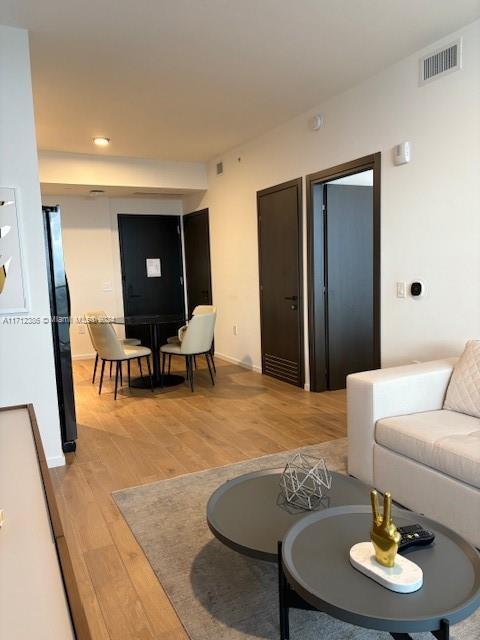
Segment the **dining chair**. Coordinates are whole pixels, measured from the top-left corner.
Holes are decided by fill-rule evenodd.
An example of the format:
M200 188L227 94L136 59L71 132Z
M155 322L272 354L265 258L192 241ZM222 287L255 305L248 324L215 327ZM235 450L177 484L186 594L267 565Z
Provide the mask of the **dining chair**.
M136 359L139 365L141 375L143 376L141 361L141 357L146 359L152 393L154 391L150 363L151 349L140 345L130 345L122 344L110 322L102 322L101 318L92 319L91 317L87 322L92 341L98 355L102 362L99 387L99 396L101 393L105 366L105 362L116 363L114 399L117 400L118 382L120 376L120 385L123 386L123 381L121 365L126 361L128 370L128 384L130 387L130 364L132 360Z
M88 322L89 322L89 319L101 319L102 322L109 322L108 317L105 311L98 309L99 310L88 311L84 314L92 344L96 352L96 354L92 379L92 384L94 384L95 380L98 363L99 355L94 343ZM136 346L141 345L141 341L136 338L119 338L122 345L129 346ZM112 375L112 362L110 362L110 378Z
M180 343L176 344L170 343L164 344L160 349L162 356L162 379L165 373L166 356L178 355L185 357L187 373L187 378L190 382L191 391L194 392L194 365L193 360L196 355L205 355L212 384L215 384L212 365L212 356L211 351L213 340L216 317L216 311L213 306L214 310L208 313L201 313L193 316L187 326Z
M197 305L192 312L192 317L198 315L211 313L216 312L216 307L212 305ZM177 335L167 338L167 344L180 344L187 328L188 324L186 324L178 329ZM213 370L216 375L216 367L214 359L213 346L213 342L212 340L211 357L211 362ZM168 374L170 374L171 366L171 353L168 360ZM196 369L196 359L194 355L193 361Z

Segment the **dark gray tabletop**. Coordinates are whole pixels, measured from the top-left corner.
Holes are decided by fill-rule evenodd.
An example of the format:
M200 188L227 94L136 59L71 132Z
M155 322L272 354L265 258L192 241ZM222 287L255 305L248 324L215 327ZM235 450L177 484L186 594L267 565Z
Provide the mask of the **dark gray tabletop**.
M311 512L294 510L284 501L280 486L280 479L283 469L271 469L246 474L222 484L212 495L207 505L207 520L212 533L226 545L243 554L260 559L273 562L277 562L277 544L293 524ZM332 488L319 507L320 511L326 508L352 504L369 504L369 488L358 480L345 475L333 472Z
M441 619L448 619L451 625L467 617L480 606L480 557L477 551L459 536L444 526L412 512L396 510L394 520L397 527L417 522L434 531L436 536L434 544L428 547L409 550L404 553L422 568L424 575L424 586L413 594L400 594L391 592L352 567L349 560L349 550L355 543L368 540L372 519L370 506L347 506L310 514L293 525L283 540L283 567L289 583L296 592L311 605L339 619L368 628L399 633L420 632L439 628Z

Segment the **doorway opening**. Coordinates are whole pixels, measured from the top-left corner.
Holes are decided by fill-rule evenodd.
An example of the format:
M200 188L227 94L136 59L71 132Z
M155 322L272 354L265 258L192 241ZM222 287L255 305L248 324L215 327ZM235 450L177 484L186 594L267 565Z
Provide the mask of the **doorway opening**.
M315 392L345 388L347 374L380 367L380 180L381 154L377 153L307 176L307 244L308 248L310 389Z
M125 317L150 316L166 314L175 317L185 317L184 284L181 238L181 222L179 216L165 215L118 214L118 221L124 313ZM126 321L125 330L127 338L136 338L144 345L156 350L157 345L153 344L148 326L140 324L130 324ZM173 321L171 324L162 324L157 330L157 339L160 344L166 343L168 336L175 335L181 323Z
M185 255L186 285L188 305L188 316L191 316L196 306L201 305L212 305L211 263L210 256L209 209L204 209L183 216L184 247Z

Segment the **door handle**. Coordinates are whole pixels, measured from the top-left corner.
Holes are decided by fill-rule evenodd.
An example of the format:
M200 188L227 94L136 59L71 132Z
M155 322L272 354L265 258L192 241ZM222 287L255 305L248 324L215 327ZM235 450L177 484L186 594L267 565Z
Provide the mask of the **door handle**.
M287 300L296 301L298 300L298 296L288 296L290 297L286 297L283 299Z
M298 308L299 307L295 304L291 304L293 305L290 305L290 309L293 310L297 310Z

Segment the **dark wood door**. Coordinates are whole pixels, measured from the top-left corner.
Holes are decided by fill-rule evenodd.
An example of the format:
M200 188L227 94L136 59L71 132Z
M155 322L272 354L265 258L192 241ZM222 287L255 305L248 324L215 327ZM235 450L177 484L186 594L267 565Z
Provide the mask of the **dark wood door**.
M179 216L157 215L138 215L118 214L118 221L122 275L124 315L169 314L184 314L184 294L180 220ZM142 340L142 344L150 345L150 338L147 327L126 325L127 337L136 337ZM167 336L175 334L177 325L162 325L159 329L159 341L166 341ZM147 260L156 261L148 264Z
M327 328L328 389L344 389L347 374L373 369L375 365L374 354L374 316L373 229L373 186L362 186L326 184L324 188L324 200L326 212L326 246Z
M189 316L191 316L193 309L198 305L212 304L211 270L210 253L209 220L209 213L206 209L201 211L188 214L183 217L187 295Z
M302 274L302 233L301 178L261 191L257 193L259 250L262 358L262 372L297 386L304 386L303 349Z

